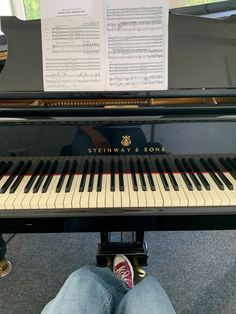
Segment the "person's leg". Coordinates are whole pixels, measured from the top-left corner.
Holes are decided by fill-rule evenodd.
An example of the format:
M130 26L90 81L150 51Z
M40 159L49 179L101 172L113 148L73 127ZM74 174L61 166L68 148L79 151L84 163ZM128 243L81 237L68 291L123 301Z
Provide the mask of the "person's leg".
M42 312L42 314L91 314L114 313L115 309L129 289L124 282L115 277L111 270L104 268L100 268L93 266L86 266L72 273L66 281L61 289L55 298L47 304Z
M148 276L145 278L127 293L121 301L117 308L115 312L117 314L162 314L174 314L176 313L172 305L170 300L165 291L158 282L153 276Z

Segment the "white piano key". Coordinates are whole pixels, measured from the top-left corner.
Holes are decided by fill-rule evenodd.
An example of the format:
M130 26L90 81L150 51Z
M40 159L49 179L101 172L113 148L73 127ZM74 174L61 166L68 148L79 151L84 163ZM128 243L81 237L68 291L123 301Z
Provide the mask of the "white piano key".
M89 208L97 208L98 206L97 201L98 195L97 188L98 178L98 174L95 174L94 177L93 188L91 192L90 191L89 202Z
M44 193L42 193L42 188L39 189L38 193L42 194L39 200L39 207L40 209L44 209L48 208L48 204L48 200L50 200L52 207L49 207L50 208L55 208L55 205L53 201L53 197L51 197L51 193L53 195L54 190L55 192L56 186L57 184L60 176L58 175L54 175L48 187L46 192Z
M22 207L23 201L27 195L27 193L24 193L24 189L27 184L29 180L29 177L25 177L25 184L23 188L17 196L17 197L14 202L14 208L19 209L25 209Z
M42 193L42 195L39 202L39 207L42 208L46 208L53 209L55 208L56 190L56 186L59 180L60 176L61 175L54 175L51 181L46 193Z
M27 182L28 182L28 178L26 177L24 177L21 182L17 188L14 193L10 193L10 194L6 202L5 203L5 209L21 209L21 205L18 200L19 199L19 195L22 195L24 191L24 188Z
M31 177L35 169L38 164L39 160L38 158L31 158L32 164L29 170L32 171L29 173L31 173L30 175L28 174L25 175L20 184L17 188L14 194L15 194L14 201L12 198L14 210L15 209L19 209L18 210L24 209L22 207L22 203L27 194L28 193L24 193L24 189Z
M147 207L155 207L155 201L154 197L153 192L151 189L149 182L148 177L146 173L144 173L144 177L146 184L147 187L147 191L145 193L146 197Z
M100 208L105 208L106 206L106 178L107 178L105 174L103 172L102 179L102 186L101 191L97 193L97 207Z
M226 194L229 199L229 205L232 206L236 205L236 196L234 183L233 183L229 173L225 172L224 171L224 175L227 177L234 187L234 190L229 190L225 184L224 185L224 190Z
M82 207L80 205L80 201L82 194L83 193L79 191L80 183L81 183L82 175L80 174L75 176L77 176L77 186L75 187L73 195L71 204L72 208L78 208Z
M50 191L49 197L47 198L46 205L48 209L52 209L56 208L56 200L59 195L61 195L62 190L62 188L60 193L56 193L56 187L60 179L60 175L57 175L56 177L55 175L50 184L53 188ZM63 202L60 207L58 208L63 208ZM63 184L65 183L64 181Z
M65 193L65 197L63 203L63 208L69 209L72 208L72 201L74 197L75 192L77 193L79 189L79 183L81 179L81 175L79 175L75 174L73 180L70 190L70 191ZM75 203L75 200L74 201Z
M90 192L88 192L89 180L90 180L90 176L89 173L86 177L85 186L84 185L84 190L81 195L80 203L80 207L83 208L89 208L89 200Z
M74 208L81 208L80 201L81 201L82 193L84 192L80 192L80 186L83 174L84 166L86 161L88 160L89 163L89 160L89 159L84 157L80 160L77 171L80 171L75 175L78 177L76 182L77 186L75 186L71 203L73 209ZM86 180L88 176L89 175L86 175ZM89 168L89 164L88 165L88 170ZM75 181L75 176L74 179Z
M136 191L134 191L133 187L132 178L130 173L127 174L127 178L129 189L129 195L130 203L130 207L138 207L138 196Z
M46 174L42 182L38 191L39 192L33 193L33 195L30 201L30 208L33 209L40 209L39 205L39 201L41 197L42 193L42 188L44 184L47 179L48 176ZM35 182L37 182L36 180Z
M111 186L110 187L111 180L111 176L112 175L108 174L103 175L106 177L106 197L105 202L106 206L104 207L109 208L114 207L114 201L113 203L114 197L114 192L112 192L110 188Z
M196 206L205 206L205 200L200 190L197 190L197 189L194 183L188 173L186 173L186 175L191 183L193 187L193 191L192 191L195 197L197 204L196 202Z
M232 184L234 189L232 191L233 194L236 195L236 182L234 178L233 178L229 172L224 172L224 174Z
M138 207L147 207L147 202L146 198L145 191L142 190L142 187L139 174L136 175L138 190L137 194L138 198Z
M115 174L115 185L114 200L114 207L119 208L123 207L122 206L122 198L121 193L119 187L119 174Z
M180 206L189 206L189 200L187 196L187 190L186 192L187 187L186 186L186 190L183 186L181 181L179 177L182 175L174 173L173 172L173 176L174 176L179 188L179 191L176 191L177 194L179 198L180 202ZM192 199L191 195L190 198Z
M10 187L8 187L7 191L4 193L0 193L0 209L2 210L6 209L5 207L5 203L7 200L10 194ZM1 179L0 186L0 190L1 188L8 179L10 177L7 175L8 176L3 176L3 178ZM10 186L13 184L17 177L16 177Z
M155 191L153 191L153 194L155 205L153 206L158 207L163 207L163 197L161 193L161 189L160 189L156 175L157 174L152 173L152 175L155 187Z
M212 197L210 192L209 194L209 189L208 191L202 183L202 189L201 193L204 199L204 206L213 206L214 202L213 197Z
M188 200L188 206L195 206L197 205L197 201L194 195L193 191L188 190L188 188L183 179L181 175L181 174L177 173L179 174L175 174L175 176L182 187L186 196Z
M204 175L205 176L207 181L209 182L211 189L212 190L208 191L213 200L213 206L219 206L223 205L225 197L222 198L222 194L219 194L219 189L209 174L205 172ZM227 197L226 199L226 204L227 202ZM228 202L229 204L229 199Z
M56 188L54 193L56 194L55 201L54 199L55 208L60 209L66 208L64 206L64 201L67 193L65 191L66 185L69 178L69 174L65 175L64 181L61 187L61 188L60 192L56 193ZM49 206L49 203L48 204Z
M129 208L130 206L130 192L129 194L130 187L128 181L128 177L126 173L123 173L124 187L124 191L122 191L120 192L121 196L121 204L122 208Z
M180 201L179 197L177 193L174 189L168 175L166 175L166 179L168 183L168 185L170 189L169 194L172 200L172 206L176 207L180 206Z
M33 185L31 187L29 191L27 192L29 193L24 193L25 195L25 197L23 197L21 202L21 206L23 210L26 209L31 209L31 201L35 194L33 193L33 189L34 185L37 181L40 175L37 175ZM28 182L27 180L27 182L26 185Z
M159 189L155 192L154 192L159 198L160 194L163 200L163 207L169 207L174 206L176 205L172 204L172 199L169 192L165 190L163 184L161 180L160 174L156 173L153 173L153 176L156 180L159 187Z

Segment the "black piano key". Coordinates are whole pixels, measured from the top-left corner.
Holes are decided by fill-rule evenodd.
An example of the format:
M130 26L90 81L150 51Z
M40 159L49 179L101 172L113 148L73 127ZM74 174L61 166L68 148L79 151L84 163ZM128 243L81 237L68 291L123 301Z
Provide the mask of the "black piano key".
M66 193L70 192L71 187L73 182L75 173L76 173L77 167L78 164L76 160L74 160L72 164L70 172L69 177L66 184L65 191Z
M88 192L92 192L93 189L94 179L96 167L96 161L93 159L92 161L90 175L88 190Z
M123 176L124 174L123 169L123 165L121 160L119 158L118 162L118 166L119 180L119 189L120 191L124 191L124 180Z
M32 164L32 162L30 161L26 162L25 164L20 171L18 176L16 180L15 180L13 184L10 188L10 193L14 193L23 179L24 177L27 173Z
M8 171L9 171L13 164L13 162L11 161L7 161L9 162L5 163L5 165L1 168L0 173L0 179L5 175L6 175Z
M235 172L236 170L236 163L234 163L234 162L231 158L227 157L226 160L231 166L234 170Z
M151 171L149 164L147 159L144 159L144 163L145 171L147 175L150 187L152 191L156 191L155 183L154 182Z
M103 160L100 160L99 162L98 171L98 175L97 188L97 192L101 192L102 190L102 184L103 172L104 164Z
M131 177L132 179L133 189L134 191L138 191L137 179L136 178L135 167L133 159L131 159L129 164L130 166Z
M219 161L223 166L230 174L236 181L236 171L235 173L234 169L228 161L228 160L221 157L220 159L219 157Z
M193 191L193 187L191 182L186 174L184 169L179 160L177 159L175 159L175 163L177 168L181 175L189 191Z
M232 184L228 179L218 167L212 158L208 158L207 160L209 164L210 164L213 169L221 179L227 187L229 190L233 190L234 189Z
M5 161L1 161L0 164L0 174L2 170L6 163Z
M19 173L21 169L24 165L24 162L22 161L20 161L14 169L12 173L11 173L9 177L3 185L0 191L0 193L5 193L15 179L16 177Z
M86 179L88 172L89 162L86 158L86 160L84 164L82 176L79 189L79 192L83 192L84 190L85 185L86 181Z
M42 193L46 193L51 182L54 174L55 174L58 166L58 161L56 161L58 160L54 161L52 165L50 171L49 169L49 173L44 184L42 188Z
M24 189L24 193L28 193L31 188L37 177L40 173L41 170L44 164L44 163L41 159L40 161L36 167L32 175L26 185Z
M210 184L209 183L202 173L201 173L200 169L197 165L193 158L190 158L189 161L190 165L191 165L194 172L196 172L196 174L202 183L203 185L206 189L207 190L211 190Z
M192 180L192 181L197 189L197 190L201 191L202 189L201 183L199 181L195 175L192 171L192 170L189 165L186 159L182 158L181 160L183 164L186 171L186 173L187 171L189 175Z
M163 164L167 173L168 173L170 180L175 191L179 191L179 187L175 178L168 162L167 159L163 159Z
M142 166L141 161L139 158L137 161L137 166L139 174L141 184L142 188L143 191L147 191L147 188L145 180Z
M49 174L48 173L49 168L50 168L51 163L48 159L47 161L42 169L42 170L39 177L36 182L33 188L33 193L37 193L44 179L45 175Z
M64 182L65 178L66 175L69 168L70 164L69 160L66 160L64 164L64 166L62 170L62 172L56 187L56 193L59 193L60 192Z
M114 192L115 190L115 164L113 159L111 160L110 169L111 180L110 183L110 191Z
M212 178L220 190L224 190L224 186L223 184L215 174L213 171L213 169L211 167L204 158L200 158L200 161L203 166L205 169L205 170L209 172L209 174Z
M156 158L155 162L158 173L160 174L161 180L165 190L168 191L170 191L170 188L168 184L167 180L165 176L164 171L159 160L157 159Z

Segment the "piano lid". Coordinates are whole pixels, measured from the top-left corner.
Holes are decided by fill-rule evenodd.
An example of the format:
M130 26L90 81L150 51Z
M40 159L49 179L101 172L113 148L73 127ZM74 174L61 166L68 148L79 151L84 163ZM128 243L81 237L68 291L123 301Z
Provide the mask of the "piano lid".
M215 96L232 95L236 95L236 15L225 19L212 19L174 14L170 14L169 27L169 91L149 91L145 92L141 91L125 92L86 92L60 93L56 92L44 93L43 88L42 58L41 41L40 20L29 21L25 22L13 17L1 17L2 29L7 38L8 44L8 58L1 74L0 72L0 97L9 97L10 93L23 94L27 96L27 94L44 95L50 95L50 97L67 95L67 97L88 97L90 93L94 97L128 97L149 97L168 96L170 97L182 95L198 96L211 95Z

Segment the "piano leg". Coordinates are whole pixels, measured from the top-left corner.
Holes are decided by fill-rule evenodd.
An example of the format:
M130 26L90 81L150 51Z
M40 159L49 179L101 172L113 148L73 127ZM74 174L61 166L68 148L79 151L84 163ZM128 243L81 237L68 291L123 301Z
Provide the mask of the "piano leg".
M147 250L147 244L144 240L144 232L142 231L135 232L135 236L132 241L128 242L123 242L122 233L121 234L121 242L110 242L111 237L111 233L107 232L100 232L101 243L98 245L97 262L97 266L108 267L112 268L113 261L114 257L118 254L123 254L127 256L135 268L138 274L142 276L143 272L139 266L147 266L147 257L148 259Z
M6 243L3 238L1 233L0 236L0 278L6 276L11 270L11 265L10 261L6 260L5 256L6 252Z
M0 261L5 257L6 251L6 244L2 236L2 234L0 234Z

